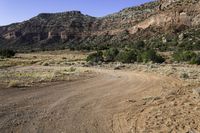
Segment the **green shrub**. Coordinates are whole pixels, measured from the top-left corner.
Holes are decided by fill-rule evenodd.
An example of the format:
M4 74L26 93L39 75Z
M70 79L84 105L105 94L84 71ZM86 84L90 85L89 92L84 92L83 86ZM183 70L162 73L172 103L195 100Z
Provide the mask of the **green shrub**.
M178 52L174 52L174 54L172 56L174 60L174 61L183 62L189 62L193 61L193 63L196 59L197 55L195 52L189 51L176 51Z
M105 60L107 62L111 62L115 61L116 58L119 52L118 49L114 48L109 48L111 49L106 50L104 54Z
M155 50L148 50L144 52L143 51L140 55L139 54L137 59L139 63L140 62L145 62L146 63L151 61L155 63L163 63L165 60L162 56L158 55Z
M191 59L190 64L195 64L200 65L200 54L199 54L197 55L195 56L197 57L194 57Z
M0 50L0 57L9 58L13 57L14 55L15 57L16 52L12 50L4 49L2 50Z
M135 51L131 50L129 51L123 51L119 52L119 54L117 56L117 61L119 61L123 63L135 63L133 62L137 61L137 55Z
M140 50L146 49L145 48L145 42L140 40L138 41L137 41L133 43L129 44L129 47L133 49Z
M98 51L89 55L88 56L86 60L88 62L95 63L93 62L99 63L97 62L103 61L103 53L100 51Z
M187 79L189 78L189 75L186 73L182 73L180 76L180 78Z

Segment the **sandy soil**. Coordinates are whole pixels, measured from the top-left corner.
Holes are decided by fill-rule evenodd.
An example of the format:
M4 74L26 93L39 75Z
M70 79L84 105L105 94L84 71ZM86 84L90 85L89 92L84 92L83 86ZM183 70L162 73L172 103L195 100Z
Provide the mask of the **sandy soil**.
M23 133L34 132L43 133L133 133L142 132L146 133L155 132L155 133L162 132L177 132L200 131L200 106L197 98L192 95L186 95L184 91L180 91L182 82L177 79L173 78L138 72L97 69L92 70L96 72L94 78L87 78L72 82L64 82L54 83L41 87L36 87L20 89L19 88L1 89L0 92L0 132L5 133L15 132Z

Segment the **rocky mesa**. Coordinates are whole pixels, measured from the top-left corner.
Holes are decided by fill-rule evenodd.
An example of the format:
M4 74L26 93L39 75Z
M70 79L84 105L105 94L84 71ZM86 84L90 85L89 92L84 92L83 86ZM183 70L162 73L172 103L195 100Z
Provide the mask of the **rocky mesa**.
M136 7L132 7L124 9L116 13L108 15L104 17L98 18L83 14L79 11L73 11L58 13L42 13L37 16L32 18L29 20L19 23L12 24L7 26L0 27L0 48L8 48L18 50L29 50L58 49L72 47L76 47L88 45L110 45L125 44L125 42L130 42L143 39L147 40L168 33L179 34L183 31L194 28L198 28L200 24L200 0L158 0L141 5Z

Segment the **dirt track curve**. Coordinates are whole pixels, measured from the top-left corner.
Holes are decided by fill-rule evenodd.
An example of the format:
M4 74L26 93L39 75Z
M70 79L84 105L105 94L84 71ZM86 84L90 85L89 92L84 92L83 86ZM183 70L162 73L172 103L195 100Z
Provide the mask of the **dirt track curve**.
M52 83L52 85L48 85L44 87L38 88L18 89L20 88L2 89L0 91L0 132L5 133L15 132L18 133L36 133L34 132L43 133L125 133L146 132L145 127L149 124L147 119L149 112L154 106L146 106L147 102L151 102L172 91L177 87L180 81L172 78L156 76L154 75L134 72L109 70L100 70L96 69L96 76L82 80L71 82Z

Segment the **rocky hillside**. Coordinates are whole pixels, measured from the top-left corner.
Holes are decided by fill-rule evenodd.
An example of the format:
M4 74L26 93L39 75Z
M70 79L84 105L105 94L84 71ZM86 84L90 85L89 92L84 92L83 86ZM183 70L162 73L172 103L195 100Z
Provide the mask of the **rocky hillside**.
M176 40L182 36L181 40L183 40L186 32L187 33L195 34L194 42L200 41L196 32L200 24L200 0L160 0L141 5L141 6L126 8L117 13L112 14L101 18L97 18L85 15L78 11L74 11L59 13L43 13L25 22L8 25L9 26L0 27L0 48L10 48L20 50L40 50L55 49L68 48L87 49L92 46L95 47L109 45L115 46L124 45L139 40L145 40L148 46L154 44L155 40L158 42L165 43L171 40ZM173 36L169 39L169 34ZM196 45L200 45L200 44L193 44Z

